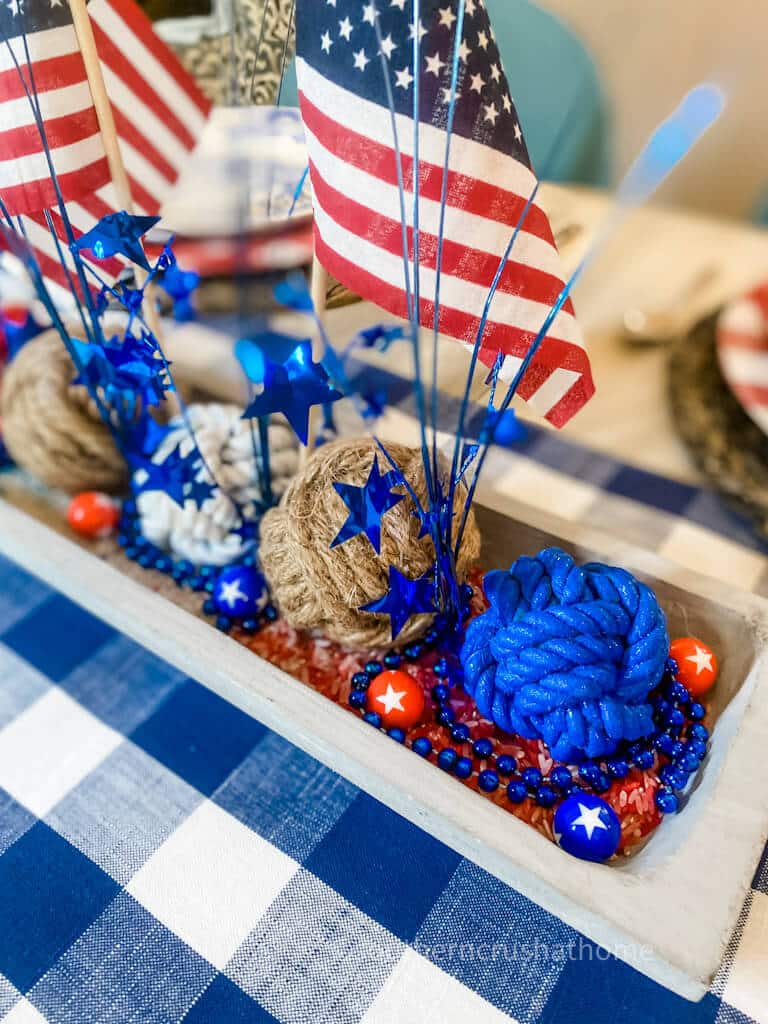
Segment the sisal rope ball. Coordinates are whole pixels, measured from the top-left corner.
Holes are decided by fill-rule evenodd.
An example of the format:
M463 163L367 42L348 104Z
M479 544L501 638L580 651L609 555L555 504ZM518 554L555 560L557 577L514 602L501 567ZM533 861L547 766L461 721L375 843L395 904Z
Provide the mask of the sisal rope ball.
M376 456L382 473L390 468L375 442L367 437L325 444L312 455L303 471L292 482L278 507L267 512L261 521L260 561L277 607L291 626L318 631L333 640L353 648L377 648L391 645L391 628L389 616L358 611L360 607L385 595L388 589L388 571L390 564L412 579L422 576L434 563L434 549L429 537L419 539L421 525L409 496L384 514L381 524L381 552L378 556L366 535L359 535L333 548L329 547L346 520L349 509L333 487L334 482L364 486ZM393 443L386 448L424 506L428 503L421 451ZM473 514L469 517L456 570L461 581L479 554L480 538ZM413 616L396 639L397 646L407 644L428 629L431 615ZM456 531L467 493L460 486L454 499Z
M85 387L71 387L76 371L57 331L49 329L26 344L5 371L2 382L1 407L3 439L14 461L46 485L72 494L92 490L115 494L123 491L127 483L127 468Z
M508 571L488 572L483 585L491 607L469 625L461 654L466 688L482 714L506 732L544 741L555 759L568 762L612 755L622 740L635 741L654 730L653 711L647 696L661 681L669 650L665 616L653 592L625 570L596 563L578 567L568 553L551 547L532 557L519 558Z

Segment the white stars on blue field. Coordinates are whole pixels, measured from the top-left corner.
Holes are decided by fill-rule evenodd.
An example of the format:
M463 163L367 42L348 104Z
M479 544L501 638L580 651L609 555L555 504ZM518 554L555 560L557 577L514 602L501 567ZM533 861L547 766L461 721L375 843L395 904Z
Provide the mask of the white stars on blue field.
M317 71L341 86L383 107L388 104L382 65L385 60L398 113L412 115L413 99L415 34L412 0L326 0L325 4L300 6L297 13L298 54ZM454 128L457 134L493 147L531 166L491 25L483 0L465 0L463 34L459 47L459 65ZM422 0L418 27L421 121L443 128L452 95L451 86L460 0Z

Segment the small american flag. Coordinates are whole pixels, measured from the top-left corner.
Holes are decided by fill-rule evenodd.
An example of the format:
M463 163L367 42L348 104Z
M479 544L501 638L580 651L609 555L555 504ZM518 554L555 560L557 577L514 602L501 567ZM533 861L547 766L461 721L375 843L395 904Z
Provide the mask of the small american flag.
M413 69L413 0L299 0L297 7L297 66L302 114L308 141L315 211L316 252L323 265L346 286L402 318L408 315L396 157L391 119L376 30L376 16L394 98L398 142L406 191L413 189L413 109L415 76L420 80L420 323L433 327L440 211L458 0L421 0L421 67ZM450 165L440 293L439 332L473 346L489 288L536 180L483 0L466 0ZM511 379L564 286L561 266L547 214L534 202L503 273L482 342L480 357L490 367L503 352L502 378ZM518 392L554 424L560 427L594 394L588 359L570 300L558 315L525 376ZM409 230L413 219L411 195L406 196Z
M24 89L35 90L57 176L76 237L89 230L102 216L119 209L67 0L13 0L0 6L0 196L11 214L21 216L24 229L46 279L65 286L67 280L43 211L49 210L71 269L63 224L57 208L56 195L30 101ZM137 214L156 214L205 124L211 106L173 54L154 32L150 21L132 0L92 0L88 7ZM100 263L100 269L109 278L117 275L125 263L118 257Z

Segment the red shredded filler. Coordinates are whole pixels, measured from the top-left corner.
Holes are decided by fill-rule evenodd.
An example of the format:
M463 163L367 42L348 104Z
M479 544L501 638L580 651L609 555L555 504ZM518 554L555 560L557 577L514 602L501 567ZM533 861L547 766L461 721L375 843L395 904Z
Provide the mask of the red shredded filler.
M361 713L348 707L350 680L377 652L354 652L332 642L292 628L281 619L252 635L232 634L255 653L360 717ZM510 754L518 760L518 770L534 766L546 776L554 763L544 743L507 735L481 716L468 695L459 692L451 702L458 723L463 722L470 728L471 740L459 745L451 738L450 727L436 723L431 689L439 681L431 669L441 652L431 651L414 663L403 662L401 668L417 678L424 689L426 704L423 722L407 731L406 744L419 736L428 736L435 751L429 759L435 764L438 751L451 746L461 755L472 756L470 743L485 736L495 740L495 755ZM615 810L621 822L622 834L618 853L627 855L637 849L660 823L662 816L655 805L655 793L660 784L657 771L667 759L657 757L657 764L646 772L632 767L626 779L615 781L603 797ZM506 811L529 824L552 842L554 808L546 809L529 800L513 805L507 798L503 783L493 794L478 791L476 772L486 767L486 763L474 758L476 770L468 780L453 779L456 785L465 785L477 792L479 798L491 800ZM486 608L482 590L482 572L475 571L470 580L474 587L473 616ZM361 729L371 727L361 722Z

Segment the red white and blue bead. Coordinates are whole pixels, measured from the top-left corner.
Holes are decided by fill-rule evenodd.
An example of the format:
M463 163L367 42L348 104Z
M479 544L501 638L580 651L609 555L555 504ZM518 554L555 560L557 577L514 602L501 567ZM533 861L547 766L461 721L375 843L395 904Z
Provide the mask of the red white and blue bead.
M212 600L218 613L234 620L241 620L254 617L259 613L268 600L268 593L265 579L254 567L243 565L234 565L222 571L215 580L212 595Z
M74 530L82 535L95 539L107 537L117 528L121 515L119 503L104 493L90 491L78 494L71 500L67 512L67 519L69 524Z
M382 725L386 728L408 729L417 724L423 716L425 704L424 693L417 680L406 671L395 669L378 673L367 688L366 706L369 713L376 713L380 717Z
M554 818L554 834L557 844L564 850L577 858L597 862L605 861L614 855L619 845L621 834L619 818L607 802L599 797L588 793L580 793L566 798L556 810Z
M677 675L691 695L698 698L709 690L715 683L719 671L717 658L710 647L693 636L674 639L670 646L670 654L677 667Z

